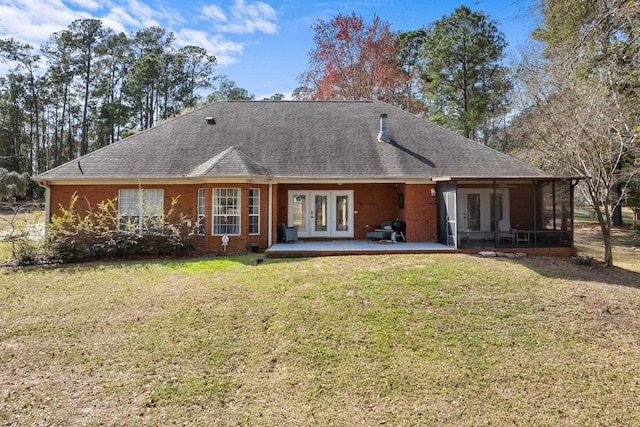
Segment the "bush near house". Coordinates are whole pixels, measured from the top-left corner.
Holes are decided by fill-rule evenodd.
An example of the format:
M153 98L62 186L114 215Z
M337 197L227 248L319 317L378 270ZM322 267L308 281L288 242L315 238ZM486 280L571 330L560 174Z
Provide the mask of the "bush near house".
M66 262L89 259L96 257L118 257L142 255L171 255L184 254L190 250L189 236L192 232L184 215L176 215L175 208L178 198L173 198L170 210L161 216L145 215L143 224L138 224L118 212L115 200L108 200L99 203L96 210L92 210L83 215L75 210L78 196L74 195L68 208L60 207L60 214L51 218L44 241L31 241L26 239L20 242L15 254L16 264L25 265Z

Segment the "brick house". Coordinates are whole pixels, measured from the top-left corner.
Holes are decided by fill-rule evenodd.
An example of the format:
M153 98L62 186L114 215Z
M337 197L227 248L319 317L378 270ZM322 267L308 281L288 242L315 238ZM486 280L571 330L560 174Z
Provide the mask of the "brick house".
M67 207L73 194L79 194L78 212L107 199L117 199L119 214L143 220L143 205L150 205L159 214L178 196L177 209L188 217L192 225L192 243L203 252L222 252L223 238L228 239L227 250L238 252L269 248L279 240L279 224L295 227L299 240L367 240L384 221L400 220L407 240L414 242L436 242L461 250L472 248L541 249L570 253L573 243L573 180L554 177L512 158L380 101L230 101L204 106L48 171L34 178L46 191L47 219L56 214L59 206Z

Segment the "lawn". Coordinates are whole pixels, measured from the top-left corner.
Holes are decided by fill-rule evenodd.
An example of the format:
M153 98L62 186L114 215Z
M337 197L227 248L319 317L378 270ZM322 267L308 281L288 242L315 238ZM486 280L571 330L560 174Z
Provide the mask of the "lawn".
M257 265L254 256L196 260L92 263L55 267L0 270L0 425L378 425L567 425L640 425L640 384L640 273L618 268L585 267L566 259L531 257L513 260L456 254L440 255L359 256L288 260L269 260Z

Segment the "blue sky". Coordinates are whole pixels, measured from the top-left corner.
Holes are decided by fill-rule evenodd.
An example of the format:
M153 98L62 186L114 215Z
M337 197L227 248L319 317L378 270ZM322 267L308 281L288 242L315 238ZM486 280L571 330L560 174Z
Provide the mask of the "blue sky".
M74 19L89 18L100 18L106 27L127 33L154 25L158 25L176 34L178 46L191 44L204 47L218 58L217 73L225 75L259 99L281 92L288 97L299 84L296 77L308 68L308 53L313 47L313 33L311 26L320 19L328 20L340 13L346 15L354 12L368 22L376 15L389 23L392 31L418 29L452 13L456 7L465 4L473 10L480 10L497 22L500 30L504 32L509 43L508 55L516 56L518 47L525 43L534 25L534 19L529 10L532 0L484 0L464 2L435 0L367 0L341 1L309 0L304 1L284 0L184 0L180 1L154 0L0 0L0 38L10 37L39 46L53 33L65 29Z

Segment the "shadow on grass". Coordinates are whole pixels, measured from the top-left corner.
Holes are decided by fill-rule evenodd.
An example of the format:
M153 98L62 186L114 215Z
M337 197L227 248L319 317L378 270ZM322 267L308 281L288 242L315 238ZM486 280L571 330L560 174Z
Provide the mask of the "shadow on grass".
M582 282L595 282L618 286L622 286L640 289L640 273L624 269L616 266L610 267L603 267L602 263L594 260L592 265L587 265L581 264L574 259L568 258L563 258L541 257L533 256L514 260L505 258L504 262L516 262L528 268L545 277L566 280Z
M9 262L0 264L0 268L10 271L17 271L31 269L58 269L70 272L76 271L80 272L104 267L125 268L137 268L146 269L155 265L170 268L187 268L191 265L202 264L218 264L222 266L230 267L234 265L258 267L265 264L279 264L305 260L307 258L265 258L264 254L252 254L241 255L235 254L227 255L211 254L180 256L146 256L90 258L63 263L58 263L20 266L21 265L13 265Z

